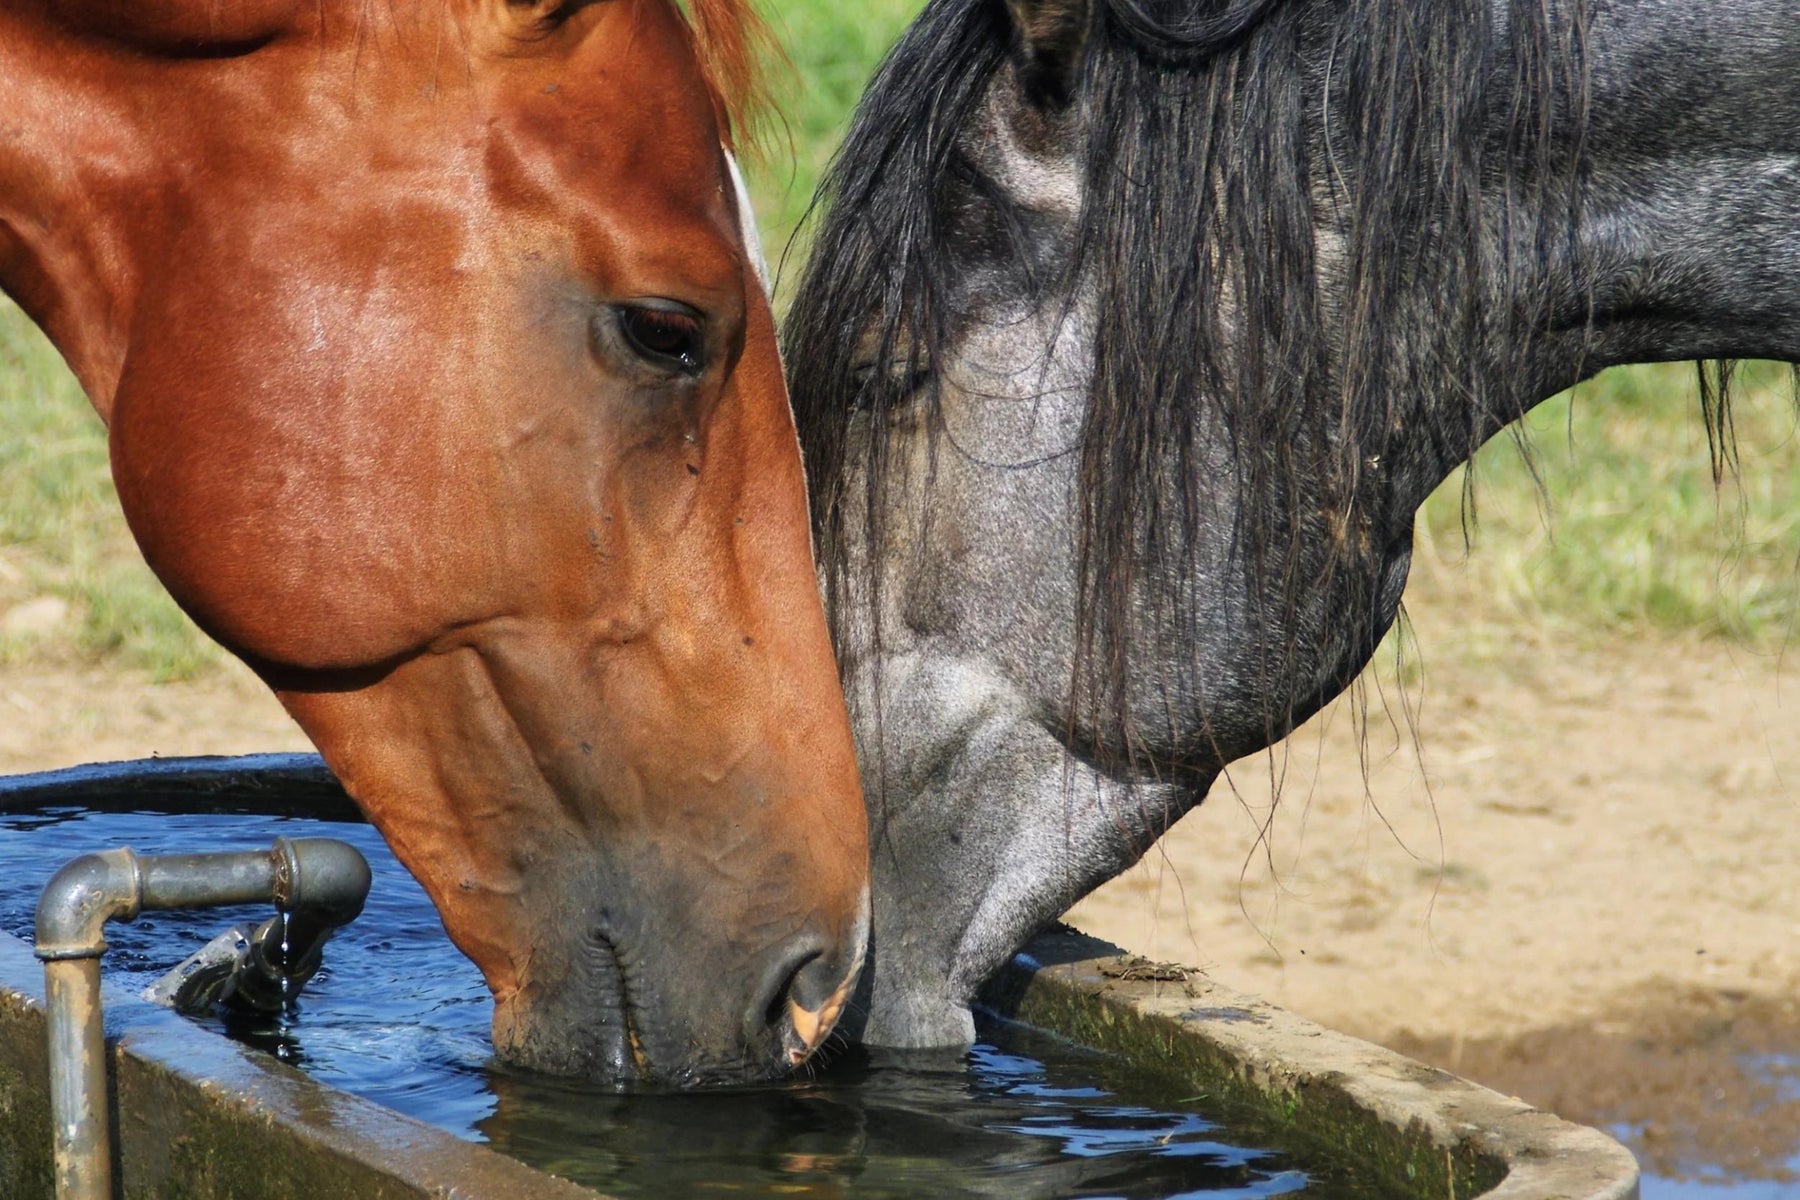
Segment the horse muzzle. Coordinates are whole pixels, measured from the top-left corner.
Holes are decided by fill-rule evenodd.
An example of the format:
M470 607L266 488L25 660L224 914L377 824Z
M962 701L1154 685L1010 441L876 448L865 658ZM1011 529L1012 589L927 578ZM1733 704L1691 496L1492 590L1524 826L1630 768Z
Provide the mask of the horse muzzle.
M729 920L718 920L711 929L689 921L680 933L657 928L661 921L620 921L611 906L578 935L541 939L522 987L497 1001L493 1028L496 1052L504 1062L527 1069L635 1086L695 1087L753 1082L785 1075L812 1057L828 1040L855 989L868 942L869 902L866 889L846 920L807 918L770 942L759 936L772 922L763 917L754 931L731 931ZM564 946L560 963L547 951Z

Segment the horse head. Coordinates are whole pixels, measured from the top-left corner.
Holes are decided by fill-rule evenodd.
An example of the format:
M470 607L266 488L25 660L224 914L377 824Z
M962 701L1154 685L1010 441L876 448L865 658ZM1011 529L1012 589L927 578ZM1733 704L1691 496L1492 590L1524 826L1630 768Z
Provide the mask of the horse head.
M1145 852L1233 760L1265 749L1349 685L1394 621L1410 563L1413 512L1458 463L1537 402L1612 363L1712 356L1800 358L1800 94L1791 65L1800 44L1790 5L1769 0L1700 9L1648 0L1007 0L947 0L927 7L878 73L824 185L831 202L785 330L830 610L846 669L877 846L867 1036L903 1045L967 1039L967 1000L1025 939Z
M724 142L747 69L748 16L733 0L696 0L692 26L669 0L424 0L372 6L333 0L31 0L0 15L0 282L53 337L107 423L118 495L147 559L185 610L268 682L434 901L454 942L480 966L496 998L495 1044L503 1059L553 1071L687 1082L765 1076L797 1064L828 1035L866 941L866 827L846 718L811 561L804 480L746 202Z

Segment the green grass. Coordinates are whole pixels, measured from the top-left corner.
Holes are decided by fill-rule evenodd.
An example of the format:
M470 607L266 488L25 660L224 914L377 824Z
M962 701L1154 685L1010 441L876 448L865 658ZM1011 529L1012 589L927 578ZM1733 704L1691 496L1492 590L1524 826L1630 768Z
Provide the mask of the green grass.
M1427 503L1419 521L1420 550L1409 605L1456 604L1460 620L1618 635L1695 633L1756 645L1777 645L1796 624L1795 554L1800 551L1800 448L1792 405L1776 371L1754 371L1738 408L1741 476L1715 491L1689 368L1654 367L1615 372L1540 407L1528 423L1540 487L1509 438L1496 439L1475 461L1479 505L1474 552L1464 558L1461 472ZM121 519L107 473L104 432L56 354L13 306L0 300L0 613L37 595L55 595L71 607L66 630L44 638L0 638L0 662L84 659L141 668L167 680L204 673L220 653L173 605L142 563ZM765 0L765 9L795 68L777 83L786 118L749 174L771 262L778 262L873 66L919 5L917 0ZM785 277L791 287L802 247L795 246Z
M1617 369L1539 406L1526 422L1529 463L1513 437L1497 437L1473 462L1476 502L1472 552L1464 558L1463 470L1452 476L1423 508L1418 527L1418 565L1408 604L1448 602L1469 606L1483 620L1603 635L1641 633L1696 634L1764 647L1780 645L1794 630L1797 607L1796 553L1800 551L1800 433L1786 368L1758 363L1745 372L1734 412L1741 470L1715 487L1691 366L1671 364Z
M792 70L778 73L776 90L784 120L774 126L761 162L752 162L747 174L771 266L777 266L811 199L819 179L876 64L922 5L921 0L860 0L854 4L826 0L764 0L760 6L791 61ZM791 280L799 271L802 247L796 245L783 279Z
M65 628L40 635L0 635L0 662L101 660L147 670L160 681L202 674L218 661L220 651L175 606L143 562L125 526L108 471L105 431L58 354L15 306L0 297L0 618L13 606L44 595L59 598L70 607Z

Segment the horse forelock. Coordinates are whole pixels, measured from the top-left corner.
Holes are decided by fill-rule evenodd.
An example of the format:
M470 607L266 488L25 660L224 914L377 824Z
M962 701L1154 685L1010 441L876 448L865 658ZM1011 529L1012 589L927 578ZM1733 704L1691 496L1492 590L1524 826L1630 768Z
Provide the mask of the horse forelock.
M1570 186L1582 112L1584 0L1515 0L1496 18L1488 0L1096 0L1102 6L1074 102L1084 141L1082 206L1063 278L1040 281L1046 299L1088 288L1094 299L1093 374L1079 457L1077 673L1093 710L1114 709L1137 658L1144 578L1163 578L1173 628L1195 625L1195 540L1207 512L1206 439L1226 436L1237 475L1236 539L1263 607L1245 636L1271 646L1271 726L1291 716L1288 698L1320 671L1318 642L1378 638L1368 563L1411 517L1389 509L1391 451L1403 437L1449 443L1454 456L1473 452L1491 413L1515 410L1505 371L1444 346L1490 344L1522 357L1526 340L1495 335L1518 311L1537 321L1542 303L1504 255L1495 288L1483 198L1498 192L1537 206ZM822 191L833 201L787 324L792 388L814 487L815 518L833 619L841 622L852 545L877 569L895 466L886 411L919 400L881 387L897 357L944 363L956 281L941 182L968 170L958 133L974 126L1015 37L997 4L936 0L908 32L874 81ZM1305 608L1327 594L1355 628L1301 630ZM1402 396L1464 396L1468 404L1402 409ZM853 589L878 615L879 572ZM859 412L869 416L851 462L850 430ZM1129 717L1119 713L1112 732L1132 745ZM1423 412L1442 428L1399 427Z
M678 0L692 35L694 49L703 74L724 117L723 139L728 147L741 156L754 156L764 126L774 112L768 77L769 68L780 61L780 49L765 23L748 0Z
M779 46L750 0L647 0L655 4L665 4L680 16L695 58L720 117L722 138L727 148L742 156L755 154L760 133L774 111L768 76L770 67L783 61ZM587 5L618 0L540 0L532 21L545 28L553 28Z

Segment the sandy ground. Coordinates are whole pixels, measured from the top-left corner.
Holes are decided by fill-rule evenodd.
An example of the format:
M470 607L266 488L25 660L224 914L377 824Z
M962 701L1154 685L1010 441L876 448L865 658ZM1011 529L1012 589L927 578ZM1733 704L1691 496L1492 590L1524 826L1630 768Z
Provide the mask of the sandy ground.
M1141 865L1080 904L1070 922L1149 956L1202 965L1217 980L1622 1136L1654 1175L1688 1181L1769 1180L1766 1195L1800 1196L1800 740L1800 659L1764 658L1698 641L1469 647L1447 608L1415 615L1428 665L1414 736L1374 698L1366 743L1343 704L1291 737L1284 756L1239 765L1223 783ZM1271 821L1271 760L1287 769Z
M311 749L310 744L265 687L245 668L233 660L198 681L156 685L144 674L77 666L0 668L0 773L12 774L77 764L135 758Z
M1416 744L1380 710L1370 720L1366 787L1351 713L1341 706L1290 739L1281 802L1269 822L1270 761L1241 763L1201 808L1184 819L1142 865L1081 904L1070 921L1150 956L1195 962L1223 981L1341 1029L1378 1040L1404 1033L1468 1038L1520 1032L1606 1011L1616 994L1693 987L1800 996L1800 738L1800 660L1780 663L1707 644L1622 644L1599 650L1525 648L1513 663L1464 673L1428 668ZM1419 629L1428 657L1437 630Z
M1517 643L1460 629L1453 605L1413 614L1428 666L1413 736L1375 694L1365 740L1348 705L1338 704L1290 740L1282 756L1245 762L1144 863L1076 908L1071 922L1147 956L1198 964L1219 980L1346 1031L1397 1047L1572 1116L1623 1130L1643 1157L1665 1174L1704 1174L1710 1163L1740 1177L1793 1178L1780 1164L1800 1151L1800 1056L1800 985L1800 655L1787 662L1700 642ZM16 772L102 759L306 748L305 739L250 674L235 664L197 683L154 686L147 679L76 667L0 670L0 772ZM1791 1084L1742 1070L1747 1053L1794 1066ZM1271 772L1285 768L1280 802L1270 819Z

